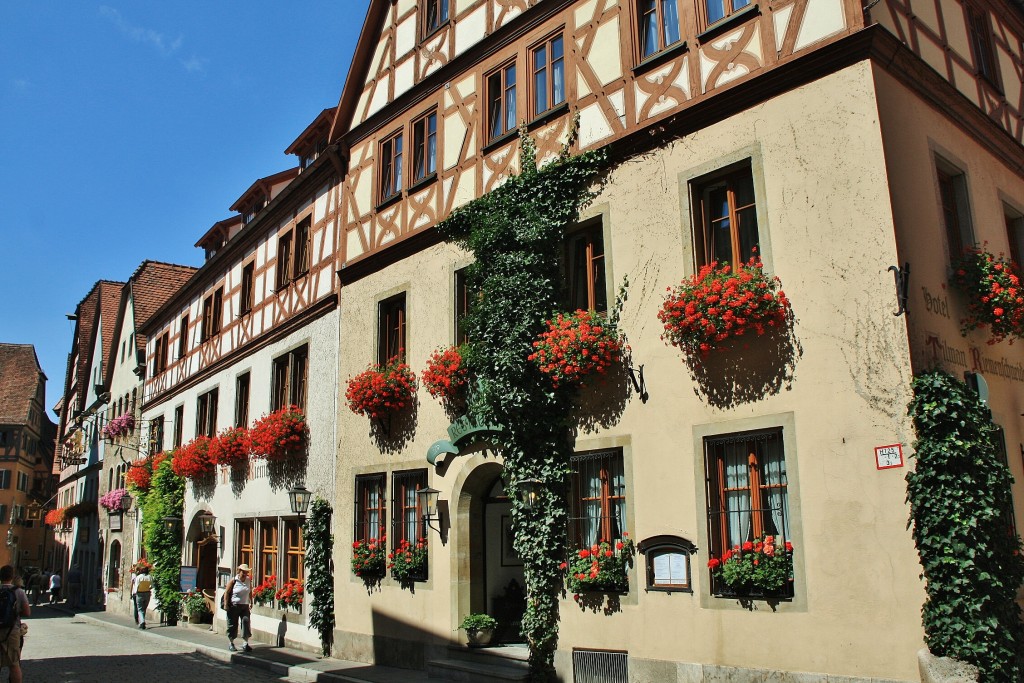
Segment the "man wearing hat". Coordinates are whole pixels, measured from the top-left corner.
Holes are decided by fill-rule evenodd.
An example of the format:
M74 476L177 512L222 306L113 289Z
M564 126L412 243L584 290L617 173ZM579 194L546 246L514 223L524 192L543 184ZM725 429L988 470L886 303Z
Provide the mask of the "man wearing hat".
M249 578L251 570L249 564L243 563L238 566L236 575L226 586L222 604L227 614L229 646L229 650L233 652L238 650L234 642L238 634L239 620L242 624L242 636L244 643L242 650L246 652L251 652L252 648L248 642L251 636L250 621L250 596L251 588Z

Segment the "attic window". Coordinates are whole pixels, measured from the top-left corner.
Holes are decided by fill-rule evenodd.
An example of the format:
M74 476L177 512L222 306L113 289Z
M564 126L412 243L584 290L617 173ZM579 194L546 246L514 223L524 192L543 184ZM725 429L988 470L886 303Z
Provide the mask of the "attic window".
M261 210L267 205L268 201L265 194L260 194L249 205L246 211L243 215L243 221L246 225L253 220L259 212Z

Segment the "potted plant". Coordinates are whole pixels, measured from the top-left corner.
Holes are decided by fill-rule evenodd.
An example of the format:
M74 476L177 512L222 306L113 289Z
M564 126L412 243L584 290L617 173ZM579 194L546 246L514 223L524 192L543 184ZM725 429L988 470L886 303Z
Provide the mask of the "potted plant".
M784 326L791 313L790 302L782 290L779 278L765 275L760 258L754 257L734 271L730 264L720 264L716 261L702 267L697 274L670 290L657 316L664 326L663 340L690 355L699 354L703 356L722 347L722 343L731 338L738 338L752 332L760 337L770 328Z
M277 575L269 575L258 585L251 589L251 600L254 605L263 606L272 605L277 592Z
M111 441L119 437L131 434L135 427L135 420L132 413L125 413L114 418L103 427L102 434L105 438Z
M992 335L989 344L995 344L1005 339L1024 338L1024 289L1021 284L1018 264L973 247L965 251L953 266L953 285L968 297L968 316L961 320L961 332L965 335L972 330L989 326Z
M533 343L534 352L528 357L542 372L550 377L553 386L566 385L580 385L595 374L604 374L612 365L622 360L622 344L614 321L593 311L578 310L570 314L559 313L555 318L546 322L547 328Z
M489 645L493 637L494 631L498 624L494 618L484 613L474 613L465 617L460 624L459 628L466 631L468 641L470 647L483 647Z
M44 522L47 525L55 527L61 527L65 524L67 508L65 506L48 511L45 515Z
M349 409L354 413L377 419L404 408L412 402L416 387L416 377L407 364L401 361L400 356L395 356L383 365L375 364L348 380L346 395Z
M730 595L751 596L756 594L767 595L779 595L793 582L793 547L791 543L773 535L767 535L760 539L745 542L723 552L721 559L713 556L708 560L708 567L716 581L720 583L716 592Z
M194 481L212 475L215 470L215 465L209 454L210 437L200 435L174 452L171 465L173 472L179 476L190 479Z
M386 546L386 536L382 535L380 539L372 538L353 542L353 550L351 564L353 574L364 579L376 579L382 577L386 571L387 561L385 552Z
M399 543L388 555L388 567L393 578L403 585L407 585L417 580L423 580L426 576L428 560L428 552L426 538L421 538L414 544L403 538Z
M436 349L428 359L427 364L421 375L421 379L424 386L433 398L439 400L447 407L453 407L464 401L469 381L468 371L463 357L464 349L462 345Z
M304 585L302 581L293 579L288 581L276 592L275 597L280 608L285 609L289 608L300 609L303 602L304 592Z
M209 610L206 599L202 592L198 589L182 594L181 603L183 610L187 613L188 617L189 623L200 623L204 615L209 613Z
M114 515L125 511L126 507L124 503L124 499L128 494L127 488L119 488L110 491L102 496L98 500L100 506L107 510L110 515Z
M255 422L249 433L253 455L263 457L270 461L280 461L302 454L308 441L308 427L304 413L296 406L290 405L262 417Z
M224 430L209 442L209 458L216 464L229 467L240 466L247 463L252 444L249 430L241 427L232 427Z
M563 562L559 567L568 572L568 589L576 594L588 591L618 593L627 592L629 588L628 571L635 549L632 539L625 533L623 538L614 542L602 541L576 551L568 562Z

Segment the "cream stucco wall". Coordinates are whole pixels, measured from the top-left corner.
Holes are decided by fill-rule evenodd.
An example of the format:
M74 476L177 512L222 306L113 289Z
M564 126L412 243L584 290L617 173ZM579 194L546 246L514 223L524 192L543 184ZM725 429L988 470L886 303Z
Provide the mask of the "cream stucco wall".
M919 566L906 525L904 469L876 470L873 447L902 442L907 450L913 437L906 415L911 370L903 320L893 317L892 275L886 270L897 258L871 68L862 62L621 164L584 217L603 216L609 290L629 276L631 291L621 320L636 364L644 364L650 399L645 405L632 395L617 422L578 434L576 450L622 446L627 476L629 532L636 539L670 533L691 539L699 548L692 565L694 594L646 592L643 571L633 571L630 592L611 615L581 610L569 596L562 602L559 665L564 674L571 648L629 650L631 662L663 672L696 664L905 680L916 678L916 651L921 647ZM757 399L718 407L708 400L709 384L729 391L721 376L729 366L711 363L694 377L676 350L662 343L656 314L667 288L693 272L690 181L715 170L749 158L755 180L761 243L767 268L780 277L795 310L797 348L793 378ZM431 531L430 580L410 593L388 579L370 591L348 570L351 554L354 475L426 467L426 448L444 436L448 421L438 404L422 389L410 429L401 440L374 438L369 421L340 406L336 528L337 656L378 661L405 647L412 663L462 636L454 630L469 603L459 573L465 567L468 545L455 520L444 545ZM768 426L783 428L796 559L795 599L772 608L760 601L752 609L709 594L702 437ZM450 246L439 244L342 288L340 380L362 371L375 356L376 302L397 291L407 291L409 364L419 373L432 349L453 341L453 274L468 258ZM471 469L496 457L486 452L459 458L428 476L454 520ZM737 348L732 360L757 366L756 354ZM382 636L425 642L425 654Z

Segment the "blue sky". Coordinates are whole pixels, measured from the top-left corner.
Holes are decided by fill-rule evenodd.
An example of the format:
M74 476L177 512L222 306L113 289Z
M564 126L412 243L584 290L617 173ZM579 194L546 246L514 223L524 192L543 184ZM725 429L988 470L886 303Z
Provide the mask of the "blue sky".
M59 399L73 327L66 317L98 279L125 280L142 260L151 259L199 266L203 255L193 244L213 223L230 215L228 208L256 179L295 165L283 151L323 108L337 105L369 0L202 2L192 0L115 2L8 0L0 4L0 272L0 342L34 344L47 377L47 409Z

